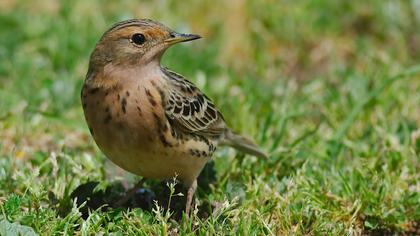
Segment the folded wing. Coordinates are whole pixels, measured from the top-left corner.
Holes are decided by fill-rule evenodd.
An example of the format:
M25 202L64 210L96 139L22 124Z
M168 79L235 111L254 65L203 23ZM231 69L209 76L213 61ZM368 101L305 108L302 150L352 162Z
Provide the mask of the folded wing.
M165 99L165 112L171 124L176 128L183 132L201 135L210 138L220 138L227 129L225 122L221 114L216 108L210 99L191 83L180 75L167 69L163 69L163 71L168 78L170 85L169 92Z

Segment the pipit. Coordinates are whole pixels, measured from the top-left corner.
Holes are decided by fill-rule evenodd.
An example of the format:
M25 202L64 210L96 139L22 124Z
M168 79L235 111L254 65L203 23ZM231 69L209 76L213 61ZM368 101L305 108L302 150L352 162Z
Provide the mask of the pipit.
M249 154L260 157L267 157L253 142L231 131L227 126L222 115L217 109L211 100L192 83L179 74L164 67L160 64L161 57L170 46L180 42L185 42L202 38L198 35L178 33L160 23L146 19L134 19L117 23L104 33L91 54L89 66L82 90L81 96L85 117L90 131L98 147L112 162L130 172L145 178L169 179L175 176L188 188L186 211L188 217L193 195L197 186L197 178L204 166L211 158L218 145L227 145Z

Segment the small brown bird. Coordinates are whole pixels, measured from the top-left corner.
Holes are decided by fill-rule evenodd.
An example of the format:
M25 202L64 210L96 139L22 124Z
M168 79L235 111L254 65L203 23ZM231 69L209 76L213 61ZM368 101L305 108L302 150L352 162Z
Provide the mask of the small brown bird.
M166 49L177 43L200 39L199 35L177 33L160 23L146 19L134 19L117 23L104 33L91 55L89 67L82 90L81 96L85 117L92 136L103 153L115 164L130 172L145 178L168 179L177 176L188 189L186 214L189 214L192 198L197 186L196 180L204 166L210 159L217 146L221 144L231 146L241 151L260 157L267 157L251 141L232 132L227 126L222 116L210 99L193 84L182 76L160 65L160 60Z

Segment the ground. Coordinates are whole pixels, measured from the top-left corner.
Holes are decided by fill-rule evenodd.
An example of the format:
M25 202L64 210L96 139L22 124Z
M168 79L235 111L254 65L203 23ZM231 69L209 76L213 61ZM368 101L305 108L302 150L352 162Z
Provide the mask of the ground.
M0 6L0 235L20 232L35 232L42 235L65 234L87 235L105 233L150 235L155 234L324 235L349 235L420 234L420 32L419 1L337 1L329 0L301 1L244 1L125 1L118 2L45 0L39 1L3 0ZM227 148L219 148L198 189L196 201L198 209L190 219L180 217L176 208L167 210L167 202L153 203L153 194L177 202L179 198L177 186L149 182L137 192L148 210L143 210L133 203L130 207L115 208L91 202L80 205L83 194L98 197L102 202L123 193L123 184L133 185L138 178L115 168L96 147L85 124L80 102L80 88L87 70L89 54L102 33L116 21L134 17L158 20L181 32L202 34L203 39L171 48L163 58L163 64L189 78L211 98L223 113L227 123L237 131L255 140L271 156L266 160L245 156Z

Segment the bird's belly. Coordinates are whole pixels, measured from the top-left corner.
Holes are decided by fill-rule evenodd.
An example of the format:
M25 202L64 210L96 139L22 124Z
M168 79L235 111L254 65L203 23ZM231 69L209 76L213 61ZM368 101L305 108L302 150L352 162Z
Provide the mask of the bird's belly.
M191 142L178 142L171 140L170 146L164 146L156 133L153 136L153 130L144 129L133 132L134 128L121 128L121 126L115 126L106 131L102 130L95 131L94 137L97 144L106 156L114 163L124 169L134 174L148 178L165 179L176 177L187 185L191 184L197 177L210 157L206 155L199 156L191 154Z
M172 139L167 141L167 146L163 145L156 130L146 127L154 127L145 125L144 128L126 126L119 124L113 124L110 122L106 129L92 125L94 139L101 150L113 163L130 172L147 178L168 179L176 176L188 185L191 182L198 176L205 164L210 158L206 156L197 156L191 155L189 142L178 142ZM128 123L123 124L128 125Z
M161 179L168 179L176 177L187 185L191 184L198 176L204 166L209 159L208 157L200 157L192 156L181 150L183 149L178 150L174 149L170 150L161 150L160 147L154 146L154 148L152 143L148 149L120 146L120 147L108 150L107 148L102 149L106 156L117 165L126 170L134 174L148 178Z

